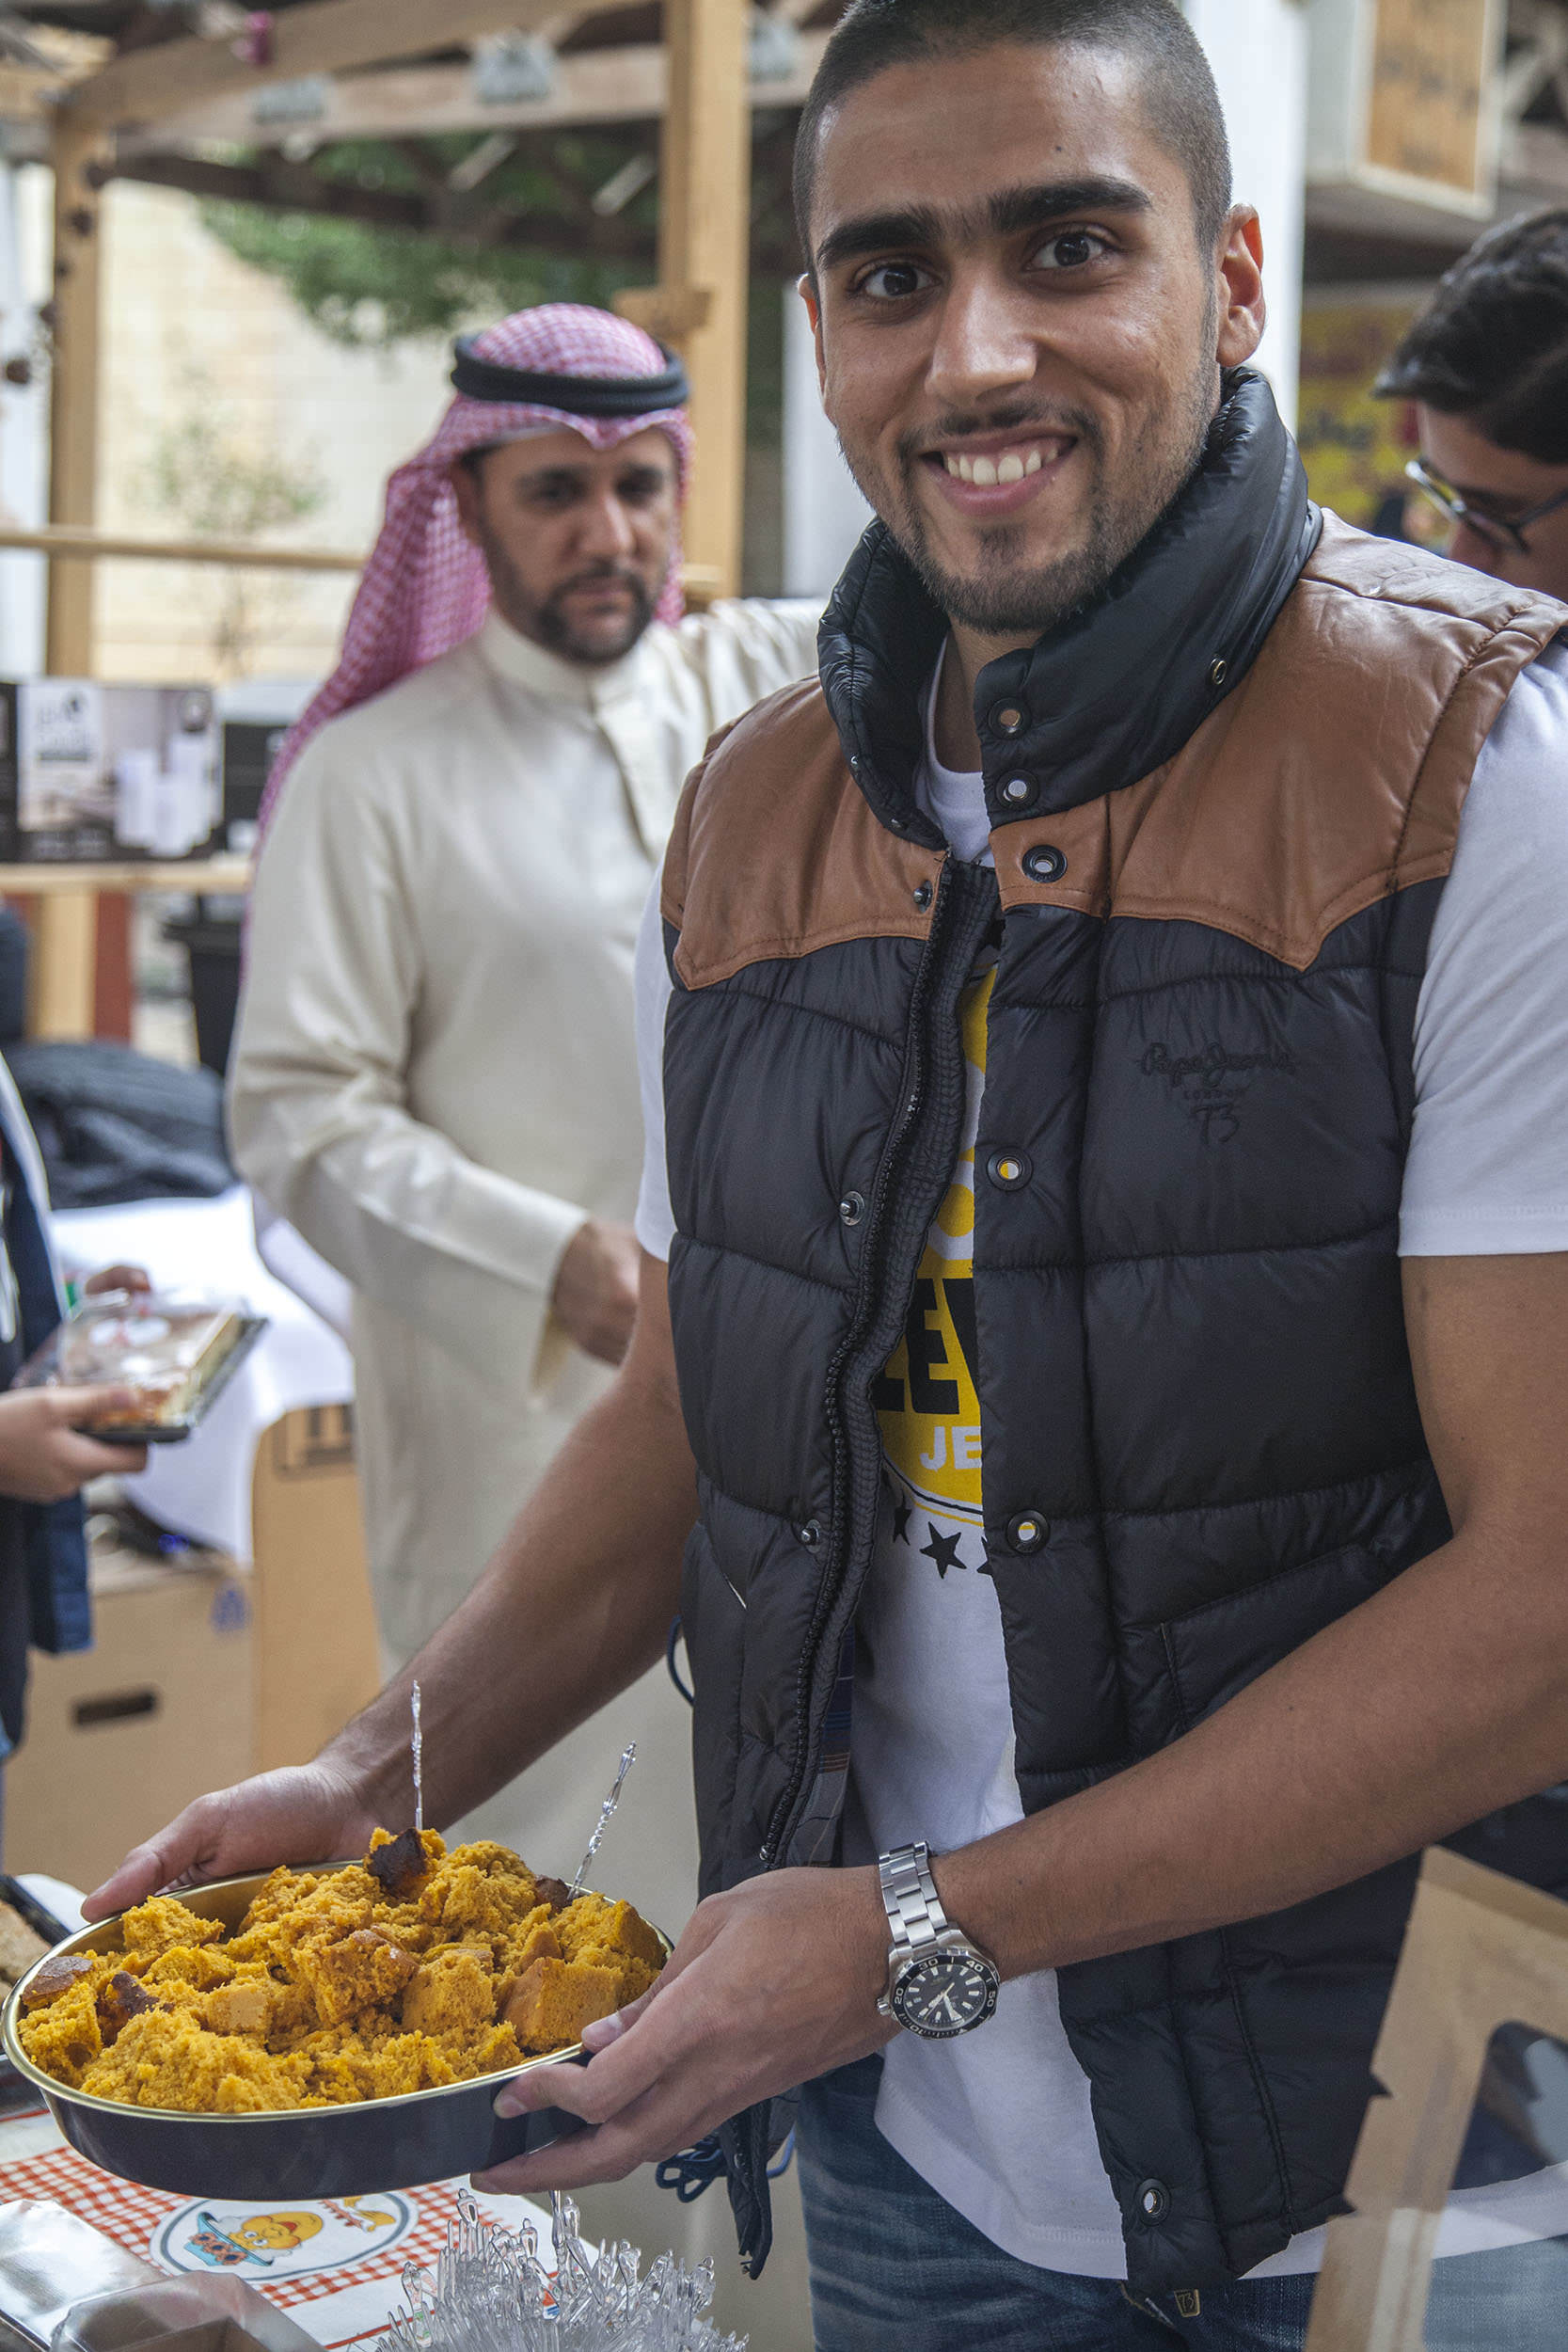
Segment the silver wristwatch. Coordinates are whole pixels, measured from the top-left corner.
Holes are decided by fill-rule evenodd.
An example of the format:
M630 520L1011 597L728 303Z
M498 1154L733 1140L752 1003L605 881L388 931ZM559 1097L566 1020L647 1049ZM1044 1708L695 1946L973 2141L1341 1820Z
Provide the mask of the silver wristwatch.
M975 2028L995 2013L1001 1979L996 1964L947 1921L930 1872L928 1848L924 1842L881 1854L879 1865L882 1895L893 1934L886 1992L879 2000L879 2012L924 2039L948 2039Z

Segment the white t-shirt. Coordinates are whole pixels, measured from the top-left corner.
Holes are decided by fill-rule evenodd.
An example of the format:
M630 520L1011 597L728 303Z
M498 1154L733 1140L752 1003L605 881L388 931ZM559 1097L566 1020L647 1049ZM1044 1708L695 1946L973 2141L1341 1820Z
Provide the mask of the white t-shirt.
M1402 1255L1490 1255L1568 1250L1568 648L1554 647L1519 679L1480 756L1433 931L1413 1035L1417 1106L1402 1200ZM928 1333L913 1368L902 1342L879 1396L895 1500L891 1534L872 1564L859 1618L850 1804L879 1850L924 1838L938 1851L973 1842L1022 1818L999 1604L982 1564L977 1405L944 1281L972 1258L974 1153L982 1090L987 978L972 987L963 1014L972 1067L963 1152L916 1283L916 1327ZM1110 2279L1126 2275L1119 2212L1097 2149L1086 2082L1059 2023L1054 1976L1046 1972L1004 1985L995 2019L977 2033L942 2043L900 2034L888 2048L876 2118L886 2138L939 2194L1007 2253L1048 2269ZM656 892L641 927L637 973L640 1060L647 1145L636 1231L647 1250L667 1257L673 1233L664 1149L661 1055L670 988ZM1450 2254L1568 2231L1568 2168L1451 2199L1439 2250ZM990 856L982 777L942 769L928 739L921 795L959 858ZM1300 2236L1256 2276L1316 2268L1323 2233Z

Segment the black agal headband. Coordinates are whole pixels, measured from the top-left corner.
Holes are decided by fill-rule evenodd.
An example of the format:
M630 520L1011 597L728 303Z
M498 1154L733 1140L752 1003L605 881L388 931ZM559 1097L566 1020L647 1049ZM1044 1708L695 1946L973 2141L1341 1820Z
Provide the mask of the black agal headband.
M609 418L629 417L685 406L689 398L689 382L681 359L660 344L667 365L662 374L632 376L589 376L516 369L483 357L476 350L474 338L461 337L455 341L455 362L449 380L458 393L484 404L543 405L571 414Z

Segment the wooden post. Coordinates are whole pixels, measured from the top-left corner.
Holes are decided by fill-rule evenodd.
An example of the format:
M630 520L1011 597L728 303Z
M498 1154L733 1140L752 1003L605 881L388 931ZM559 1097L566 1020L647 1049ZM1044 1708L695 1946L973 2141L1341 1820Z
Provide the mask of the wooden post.
M101 127L78 121L66 105L56 113L51 147L55 176L50 523L90 527L96 520L101 338L100 173L112 162L112 150ZM93 659L92 615L94 567L90 563L50 561L48 588L47 666L53 675L89 675Z
M101 323L100 173L112 161L112 147L101 126L81 122L63 105L55 115L51 141L55 178L50 523L90 527L95 519L99 421ZM97 966L97 895L75 892L44 897L39 903L33 944L32 1031L42 1038L87 1038L94 1032ZM85 676L93 669L93 564L54 560L49 564L45 664L52 675Z
M686 522L686 550L692 563L717 572L721 595L735 595L739 587L744 481L747 309L751 211L751 108L747 45L750 10L745 0L664 0L670 86L660 153L659 289L678 298L680 289L699 297L689 309L702 319L679 339L691 381L697 455Z

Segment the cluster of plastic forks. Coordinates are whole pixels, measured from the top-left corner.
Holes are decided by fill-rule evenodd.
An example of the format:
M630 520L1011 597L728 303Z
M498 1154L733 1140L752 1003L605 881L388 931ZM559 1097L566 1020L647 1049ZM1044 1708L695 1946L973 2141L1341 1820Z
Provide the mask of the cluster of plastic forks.
M640 2279L641 2256L624 2241L605 2249L593 2260L580 2238L578 2209L568 2197L551 2199L556 2271L553 2278L539 2258L537 2233L529 2222L514 2233L487 2224L466 2189L433 2273L410 2262L402 2272L405 2303L395 2312L378 2352L744 2352L744 2339L721 2337L704 2316L712 2299L712 2265L689 2272L667 2252Z

